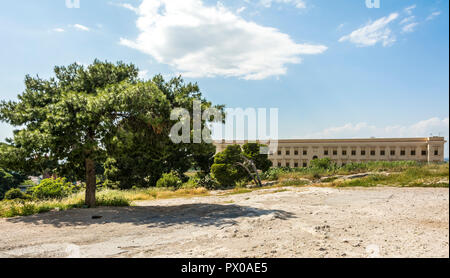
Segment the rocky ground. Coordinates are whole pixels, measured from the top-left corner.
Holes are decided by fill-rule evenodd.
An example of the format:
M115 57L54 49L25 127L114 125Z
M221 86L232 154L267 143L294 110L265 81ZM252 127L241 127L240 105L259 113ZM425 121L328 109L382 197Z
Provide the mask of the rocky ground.
M222 192L214 192L214 196L138 202L134 207L120 208L79 209L62 212L53 212L27 217L0 219L0 257L300 257L449 257L449 190L444 188L347 188L343 189L309 187L301 188L266 189L244 194L226 195ZM93 215L102 217L93 220Z

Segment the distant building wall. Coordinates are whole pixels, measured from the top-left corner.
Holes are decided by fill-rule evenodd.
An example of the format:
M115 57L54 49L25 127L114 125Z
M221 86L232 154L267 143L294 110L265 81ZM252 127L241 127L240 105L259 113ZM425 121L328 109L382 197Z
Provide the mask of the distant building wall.
M318 158L329 158L339 165L343 165L353 162L382 161L409 161L432 162L444 162L444 145L446 142L443 137L427 137L425 138L380 138L358 139L326 139L278 140L278 150L269 152L269 158L273 163L274 167L306 167L310 165L311 160ZM221 152L229 145L238 144L243 145L247 141L239 141L227 142L223 141L215 141L217 152Z

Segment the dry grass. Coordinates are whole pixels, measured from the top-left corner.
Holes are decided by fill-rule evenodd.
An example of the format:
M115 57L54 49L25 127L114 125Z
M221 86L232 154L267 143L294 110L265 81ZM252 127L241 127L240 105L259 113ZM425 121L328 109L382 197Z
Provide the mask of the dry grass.
M209 191L204 188L182 189L177 190L153 188L151 189L124 190L123 191L110 189L102 190L97 193L97 206L131 206L133 201L162 199L179 198L185 198L203 196L209 195ZM84 208L84 192L80 192L63 199L57 200L14 201L0 201L0 217L7 217L24 216L56 210L66 210L76 208Z

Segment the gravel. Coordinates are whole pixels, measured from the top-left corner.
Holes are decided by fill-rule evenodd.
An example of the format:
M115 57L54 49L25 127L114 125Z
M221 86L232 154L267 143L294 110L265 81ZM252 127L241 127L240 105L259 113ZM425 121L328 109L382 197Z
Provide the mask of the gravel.
M386 257L449 257L449 190L444 188L394 188L388 187L339 189L331 188L308 187L304 188L286 188L284 192L277 189L265 189L243 194L223 196L221 192L208 197L188 198L138 202L136 206L125 208L76 209L68 211L52 212L33 216L0 219L0 257L216 257Z

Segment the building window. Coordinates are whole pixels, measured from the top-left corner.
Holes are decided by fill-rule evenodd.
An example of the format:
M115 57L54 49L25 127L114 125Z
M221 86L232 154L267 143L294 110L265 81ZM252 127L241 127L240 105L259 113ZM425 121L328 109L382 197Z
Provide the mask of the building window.
M416 151L415 150L411 150L411 156L415 156L416 155Z
M299 155L299 152L296 150L294 153L296 156Z
M278 163L278 167L282 167L282 165L279 161Z
M356 156L356 150L352 150L351 153L352 156Z
M395 156L396 154L395 150L391 150L390 153L391 156Z
M307 162L303 163L303 167L307 167L307 163L305 163Z
M294 163L294 167L297 168L298 168L299 164L298 163Z
M282 153L281 150L278 150L278 154L280 157Z
M376 152L373 150L371 150L370 153L371 156L375 156Z
M288 155L290 155L290 151L286 151L286 155L290 156Z
M400 154L401 156L405 156L406 152L405 150L401 150Z
M325 150L324 153L324 155L328 155L329 154L328 150Z
M307 151L305 149L303 152L304 157L305 156L307 155Z
M361 155L363 156L367 155L366 154L365 150L361 150Z
M343 150L342 153L342 155L347 155L347 151L345 150Z
M290 163L286 163L286 167L290 168Z
M426 150L422 150L421 154L422 152L422 156L426 156L427 155L427 151Z
M338 153L338 151L337 150L333 150L333 154L335 157Z
M439 154L438 150L435 150L434 153L435 156L438 156Z
M381 156L385 156L385 150L381 150L380 153Z

